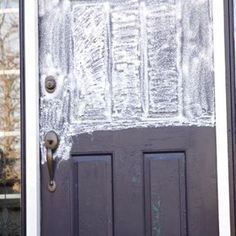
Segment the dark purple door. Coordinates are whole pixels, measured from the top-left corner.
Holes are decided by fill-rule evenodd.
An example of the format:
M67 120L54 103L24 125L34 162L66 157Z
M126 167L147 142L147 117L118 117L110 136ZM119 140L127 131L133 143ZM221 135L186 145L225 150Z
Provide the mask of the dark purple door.
M77 1L62 0L51 1L39 0L39 11L40 140L42 164L41 173L41 208L41 229L44 236L218 236L217 182L216 164L213 45L212 18L212 0L191 1L187 0L85 0ZM58 134L59 146L44 140L50 130ZM49 177L55 181L57 187L53 193L48 190ZM50 163L54 163L53 169Z
M55 175L57 189L54 193L50 193L47 188L48 178L47 169L45 164L42 169L42 235L50 235L109 236L113 235L122 236L152 236L161 235L165 236L200 235L218 235L217 189L216 176L215 128L198 128L180 127L182 128L131 129L119 131L112 131L96 132L92 135L84 134L73 137L74 142L69 160L59 163Z

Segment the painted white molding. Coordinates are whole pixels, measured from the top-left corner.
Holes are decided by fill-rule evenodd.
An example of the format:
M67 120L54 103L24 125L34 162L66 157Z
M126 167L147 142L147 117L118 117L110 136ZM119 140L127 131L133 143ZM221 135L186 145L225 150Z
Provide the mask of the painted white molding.
M225 54L224 13L224 0L213 0L213 19L214 23L213 27L214 33L214 53L215 75L215 88L216 110L216 131L217 153L217 164L218 198L219 222L219 230L220 236L230 236L230 210L229 177L228 154L228 148L227 125L227 119L226 96L226 77Z
M38 118L39 110L38 106L39 100L38 89L39 85L38 74L38 2L30 0L25 0L24 10L25 14L25 20L24 24L25 30L25 87L26 109L26 209L26 217L27 215L26 224L26 230L27 236L40 236L40 170L39 143L38 139L39 135L39 125Z

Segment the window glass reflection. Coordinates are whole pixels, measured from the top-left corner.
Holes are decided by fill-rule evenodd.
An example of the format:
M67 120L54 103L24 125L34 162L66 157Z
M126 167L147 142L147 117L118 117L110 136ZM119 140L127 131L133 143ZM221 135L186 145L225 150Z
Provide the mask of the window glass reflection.
M20 87L19 54L19 3L15 0L0 0L0 236L20 235L20 202L21 196L20 192L21 180L20 139Z

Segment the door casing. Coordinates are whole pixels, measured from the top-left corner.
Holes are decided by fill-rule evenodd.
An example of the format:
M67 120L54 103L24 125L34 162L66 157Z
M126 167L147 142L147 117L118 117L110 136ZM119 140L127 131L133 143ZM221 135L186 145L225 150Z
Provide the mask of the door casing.
M235 216L236 210L235 212L236 200L235 194L236 188L236 174L235 170L236 166L235 158L236 146L236 125L235 120L236 118L235 95L236 97L235 88L236 83L235 78L235 32L234 11L235 13L234 4L234 0L225 0L225 39L226 61L226 82L227 104L227 110L228 132L229 168L229 173L230 195L230 201L231 207L230 205L231 223L231 235L235 235L235 230L236 220Z
M26 134L26 216L26 227L27 235L31 235L40 236L40 166L39 143L39 124L38 120L39 108L39 89L38 66L38 1L24 0L24 25L24 38L25 46L24 50L25 68L25 82ZM225 83L226 79L225 70L225 52L224 3L229 0L221 0L213 2L214 36L214 53L215 75L216 116L217 155L218 191L219 226L220 235L225 236L230 235L230 212L229 189L229 179L227 125L226 94L226 88ZM31 9L29 12L27 9Z

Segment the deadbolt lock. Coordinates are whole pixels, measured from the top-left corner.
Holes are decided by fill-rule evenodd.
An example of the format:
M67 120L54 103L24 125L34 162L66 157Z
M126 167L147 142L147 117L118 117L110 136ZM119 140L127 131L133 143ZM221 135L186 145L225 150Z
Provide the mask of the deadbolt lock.
M48 93L53 93L55 91L56 87L56 81L54 77L52 76L47 76L45 80L45 88Z

